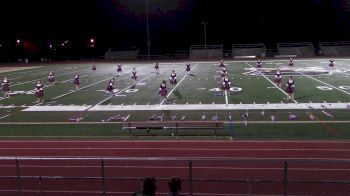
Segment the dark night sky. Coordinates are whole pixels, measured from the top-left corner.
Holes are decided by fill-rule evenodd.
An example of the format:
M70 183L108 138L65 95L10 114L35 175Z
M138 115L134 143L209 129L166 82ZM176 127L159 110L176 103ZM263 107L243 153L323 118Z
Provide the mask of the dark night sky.
M160 53L173 52L177 50L188 50L191 44L204 44L203 26L201 21L208 21L207 30L207 44L224 44L225 48L229 49L232 43L252 43L263 42L267 43L280 42L311 41L330 41L349 40L350 34L349 8L350 4L349 0L222 0L149 0L150 22L150 32L151 46L153 53ZM95 37L98 48L104 50L110 47L123 48L129 48L133 46L140 48L144 51L146 47L146 21L145 0L40 0L8 0L1 3L0 10L1 37L0 42L19 38L29 40L41 47L57 40L70 40L72 44L82 45L91 37Z

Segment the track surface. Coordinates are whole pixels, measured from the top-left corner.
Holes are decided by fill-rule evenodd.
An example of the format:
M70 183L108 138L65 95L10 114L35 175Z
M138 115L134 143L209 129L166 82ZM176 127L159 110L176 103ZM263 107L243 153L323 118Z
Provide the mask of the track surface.
M350 142L344 141L285 141L268 142L244 141L0 141L0 156L4 158L17 157L41 157L74 158L70 160L63 159L49 160L19 160L19 175L25 176L74 177L101 177L101 159L96 158L107 158L104 162L105 169L103 174L107 177L129 178L155 176L158 180L157 196L167 193L167 180L173 176L179 176L184 180L183 192L189 192L189 159L192 159L193 192L197 195L246 195L250 189L251 193L262 195L282 195L285 187L283 183L275 182L284 180L284 162L279 160L288 160L288 189L289 195L345 195L350 192L350 183L311 183L315 181L350 181ZM18 195L15 190L19 187L24 195L39 195L39 189L43 190L44 195L101 195L103 182L99 179L45 179L41 180L30 178L18 181L14 178L3 178L6 176L16 176L16 162L12 160L0 160L0 175L4 176L0 180L0 195ZM108 195L129 195L134 191L138 191L142 180L132 179L106 179L105 185ZM253 182L250 188L246 182L219 182L195 181L200 179L223 180L260 180L264 182ZM77 158L95 158L92 160L78 160ZM328 160L336 161L345 160L345 162L324 162ZM292 183L295 181L308 181L308 183ZM165 158L169 160L159 160ZM220 161L216 159L226 159Z

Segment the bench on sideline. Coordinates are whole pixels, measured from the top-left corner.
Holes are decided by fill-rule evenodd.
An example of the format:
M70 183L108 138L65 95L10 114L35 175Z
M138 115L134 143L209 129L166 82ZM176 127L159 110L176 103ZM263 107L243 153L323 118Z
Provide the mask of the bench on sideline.
M224 122L222 121L147 121L149 122L146 121L142 122L127 122L123 123L122 129L127 129L130 131L130 135L133 135L132 130L136 130L138 129L145 130L149 133L150 130L155 129L175 129L175 134L177 135L178 130L181 129L213 129L216 134L217 129L223 129L224 127Z

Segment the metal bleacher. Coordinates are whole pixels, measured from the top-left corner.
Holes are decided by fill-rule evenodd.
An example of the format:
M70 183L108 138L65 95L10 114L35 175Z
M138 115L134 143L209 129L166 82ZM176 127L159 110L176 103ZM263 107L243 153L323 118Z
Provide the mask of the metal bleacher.
M139 50L130 50L124 51L114 50L110 48L105 53L105 60L120 60L127 59L132 60L137 59L139 54Z
M190 59L221 59L223 56L223 45L192 45L190 49Z
M266 48L265 44L261 43L256 43L258 44L232 44L232 57L235 58L247 58L251 57L252 58L261 57L265 57L266 53Z
M312 43L310 42L298 42L294 43L277 43L277 45L278 55L275 56L282 57L286 57L290 56L299 57L306 57L315 56L315 49Z
M328 56L349 56L350 54L350 41L341 41L337 42L320 42L319 45L323 55Z

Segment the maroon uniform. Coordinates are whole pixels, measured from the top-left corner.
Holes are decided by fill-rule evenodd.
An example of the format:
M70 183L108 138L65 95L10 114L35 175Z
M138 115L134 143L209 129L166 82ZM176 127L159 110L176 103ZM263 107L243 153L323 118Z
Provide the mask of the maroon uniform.
M227 68L225 67L223 67L221 73L221 77L225 77L227 74Z
M282 79L281 75L280 74L276 74L276 75L274 79L275 83L279 86L280 86Z
M165 83L161 83L163 84L160 84L159 93L162 97L166 97L167 95L167 88Z
M155 69L158 70L159 68L159 64L157 62L155 65Z
M177 84L176 73L172 73L170 78L170 82L172 85L176 85Z
M74 79L74 83L75 85L79 85L80 83L79 75L77 74L76 74Z
M39 83L38 83L35 88L35 96L39 98L42 98L44 94L43 89L43 84Z
M220 68L225 67L225 65L222 59L219 64L219 66L222 67Z
M191 71L191 64L187 64L186 67L186 71L189 72Z
M279 75L280 77L281 73L279 69L277 69L276 74L278 77Z
M294 80L293 79L289 79L287 82L286 87L286 92L290 94L291 94L295 91L294 86Z
M231 83L227 77L226 76L223 80L222 85L222 89L225 90L229 90L230 88Z
M257 61L257 66L256 64L257 68L261 68L262 67L262 63L259 59L259 61Z
M96 69L96 65L93 65L92 68L93 71L97 70Z
M10 84L9 80L5 79L4 79L2 83L2 91L5 92L9 92L9 82Z
M293 66L294 65L293 60L291 57L289 60L289 66Z
M106 90L112 93L114 88L114 80L110 80L108 83Z

